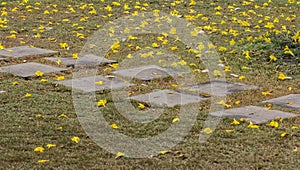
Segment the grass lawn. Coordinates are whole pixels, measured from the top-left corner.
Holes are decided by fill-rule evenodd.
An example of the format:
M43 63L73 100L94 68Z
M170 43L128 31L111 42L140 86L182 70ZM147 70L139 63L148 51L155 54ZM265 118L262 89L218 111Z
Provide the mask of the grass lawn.
M225 80L259 86L260 90L252 90L227 96L226 109L251 105L267 107L259 102L288 94L300 93L300 0L294 0L205 1L161 0L150 1L72 0L18 0L0 0L0 49L23 45L27 45L59 51L60 56L76 56L94 33L111 21L129 15L138 15L143 12L159 11L176 16L183 17L196 26L198 30L203 30L220 56L219 64L224 65ZM61 75L66 79L72 79L72 69L62 73L42 75L48 82L41 82L41 77L34 77L27 80L5 73L0 73L0 90L7 91L0 94L1 135L0 140L0 169L193 169L298 169L300 164L300 117L275 121L279 123L279 127L270 127L267 123L259 125L258 129L248 128L249 122L242 122L238 125L232 125L233 120L228 118L222 120L206 142L198 143L199 134L203 133L203 126L210 109L210 101L200 103L196 122L185 138L167 153L162 153L152 157L135 159L124 156L116 157L116 153L111 153L97 145L85 132L79 122L73 105L72 89L52 83ZM157 39L157 35L140 35L137 40L127 41L120 43L119 52L108 51L105 57L122 62L129 54L139 51L137 47L144 48L156 42L166 49L173 49L172 52L178 56L181 62L175 65L189 65L197 82L204 82L209 80L208 74L204 72L205 64L181 43L165 36L166 43ZM103 109L103 114L109 124L117 124L117 131L129 136L138 137L153 136L167 130L178 113L179 107L169 109L157 120L148 124L132 123L119 114L111 94L104 91L96 92L96 100L107 99L106 106L98 109ZM176 89L176 81L170 78L145 82L134 80L138 85L130 89L130 95L149 92L155 89ZM6 61L0 61L0 66L22 63L26 60L61 67L65 66L43 60L39 55L22 59L10 59ZM109 75L114 70L113 66L100 66L97 74ZM271 106L274 109L300 114L300 111ZM137 108L139 103L132 103ZM166 63L175 67L174 63ZM26 97L26 93L32 95Z

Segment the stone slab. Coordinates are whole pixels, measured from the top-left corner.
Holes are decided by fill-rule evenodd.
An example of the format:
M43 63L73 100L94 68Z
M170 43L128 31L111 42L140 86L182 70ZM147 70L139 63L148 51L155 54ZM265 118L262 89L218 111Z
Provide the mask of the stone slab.
M132 68L128 69L114 71L113 73L120 76L134 78L142 80L147 81L158 78L161 78L169 76L176 76L176 75L185 73L185 72L169 68L164 68L154 65L147 65L149 66L144 66L136 68Z
M173 107L177 105L183 105L191 103L195 103L200 102L200 101L209 99L208 97L204 97L192 94L182 93L180 93L175 91L164 89L166 90L161 90L154 92L139 95L130 97L129 99L139 101L156 105L161 106Z
M224 81L220 81L216 80L216 81L207 82L196 85L192 85L183 87L183 89L185 89L199 92L213 95L218 96L224 96L235 93L244 91L245 90L256 90L260 88L261 87L256 86L230 82Z
M24 46L20 46L18 47L8 48L1 50L0 51L0 56L11 57L15 58L19 58L23 57L39 55L54 54L58 53L59 52L55 51L44 49L34 47Z
M291 94L289 95L288 95L272 99L265 101L261 102L264 103L272 103L279 106L289 108L300 110L300 94Z
M265 108L256 106L245 106L245 107L229 109L225 110L224 110L223 114L221 111L210 113L213 116L233 118L240 119L238 118L243 118L246 120L251 121L255 124L259 124L268 122L277 118L289 118L293 117L300 116L295 114L281 111L275 110L266 110Z
M33 62L27 62L29 63L25 63L8 66L0 67L0 72L6 72L14 74L18 76L26 78L27 77L35 76L36 71L40 71L46 74L47 73L58 72L62 71L66 71L68 69L65 69L57 67L50 66Z
M85 92L94 92L96 91L116 89L126 87L132 86L135 84L132 84L124 82L121 80L113 78L106 78L100 75L99 76L95 76L80 78L68 80L58 81L57 81L53 83L61 84L65 86L70 87L81 90ZM95 83L100 81L102 81L102 85L99 85Z
M82 65L96 65L107 64L114 63L118 62L114 60L110 60L103 57L98 56L91 54L87 54L89 55L78 56L77 60L71 57L48 57L44 58L44 59L55 62L59 60L61 60L61 64L65 65L69 67L69 66Z

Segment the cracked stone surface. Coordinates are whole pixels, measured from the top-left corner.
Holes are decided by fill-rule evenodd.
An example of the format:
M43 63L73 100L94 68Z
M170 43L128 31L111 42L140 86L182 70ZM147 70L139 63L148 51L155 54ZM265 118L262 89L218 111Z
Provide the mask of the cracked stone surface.
M295 109L300 110L300 94L292 94L284 96L283 96L276 98L261 102L264 103L272 103L274 104L282 107Z
M18 47L8 48L1 50L0 51L0 56L10 57L17 58L25 57L29 56L42 55L55 54L59 52L55 51L44 49L34 47L24 46L20 46Z
M238 119L243 118L246 120L251 121L256 124L259 124L268 122L277 118L290 118L298 116L300 116L295 114L281 111L275 110L266 110L265 108L256 106L247 106L245 107L235 108L231 109L227 109L222 113L221 111L210 113L211 115L221 117L235 118Z
M169 76L176 76L176 75L185 73L185 72L169 68L164 68L154 65L147 65L149 66L144 66L136 68L127 69L114 71L113 73L120 76L134 78L142 80L147 81L158 78L161 78Z
M208 97L204 97L192 94L182 93L177 92L172 90L168 90L166 89L164 90L160 90L153 92L130 97L129 99L139 101L156 105L161 106L173 107L177 105L183 105L191 103L195 103L200 102L200 101L209 99Z
M86 55L80 56L76 59L75 59L71 57L47 57L43 59L49 60L54 62L58 62L56 61L61 60L61 64L68 66L87 65L98 65L114 63L118 62L114 60L110 60L103 57L98 56L91 54Z
M24 78L28 77L35 76L36 71L40 71L46 74L49 73L55 72L66 71L67 69L60 68L58 67L50 66L33 62L27 62L29 63L25 63L8 66L0 67L0 72L4 72L11 73Z
M197 91L197 92L209 94L217 96L224 96L235 93L244 91L245 90L256 90L260 88L257 86L250 85L238 83L229 82L225 81L210 81L212 82L207 82L196 85L192 85L183 87L183 89L186 89L192 91Z
M126 87L133 86L134 84L127 83L121 80L113 78L106 78L100 75L98 76L93 76L81 78L78 78L69 80L57 81L53 83L55 83L63 85L69 87L81 90L85 92L92 92L104 90L108 90L121 88ZM102 84L96 84L96 82L100 82L101 80Z

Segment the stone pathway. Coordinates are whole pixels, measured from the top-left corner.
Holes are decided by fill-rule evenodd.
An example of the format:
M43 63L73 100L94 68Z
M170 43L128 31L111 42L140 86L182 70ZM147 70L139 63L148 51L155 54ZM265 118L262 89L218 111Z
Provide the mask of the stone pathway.
M99 75L100 76L95 76L80 78L69 80L59 81L53 82L55 83L63 85L69 87L81 90L85 92L92 92L104 90L109 89L109 90L121 88L126 87L132 86L135 84L126 83L122 81L115 78L111 78L109 79Z
M185 72L173 69L167 68L163 68L159 66L154 65L150 65L148 66L144 66L136 68L121 70L114 71L113 73L120 76L124 77L135 78L141 80L147 81L152 80L157 78L161 78L169 76L176 76L176 75L185 73Z
M136 96L132 96L127 99L148 103L153 106L173 107L177 105L183 105L191 103L197 103L204 100L208 100L210 98L190 93L183 93L171 90L165 89L145 94L141 94ZM225 110L223 113L217 112L209 113L214 116L220 116L234 118L243 118L257 124L264 123L277 118L290 118L300 115L274 110L266 110L265 108L256 106L247 106L243 107L230 109ZM107 78L100 75L80 78L53 82L86 92L92 92L104 90L109 90L133 86L135 85L116 78ZM218 96L223 96L247 90L256 90L260 87L245 84L220 81L214 81L182 87L182 89L192 91ZM135 78L144 81L152 80L158 78L162 78L170 76L175 76L179 74L184 74L185 72L169 68L164 68L154 65L148 65L136 68L126 69L120 69L113 72L116 76L131 78ZM5 72L12 73L18 76L26 78L26 77L35 76L36 71L40 71L46 74L47 73L58 72L67 70L67 69L45 65L33 62L26 63L8 66L0 67L0 72ZM102 64L115 63L116 61L97 56L91 54L89 55L81 56L76 60L71 57L48 57L44 59L55 62L60 59L62 64L66 66L83 65L98 65ZM35 55L53 54L58 53L55 51L37 48L33 48L26 46L20 46L22 47L17 47L0 50L0 56L18 58ZM280 106L300 110L300 94L293 94L265 101L262 103L273 103ZM227 86L227 91L222 90ZM4 60L6 58L0 58L0 60ZM154 108L148 108L149 111Z
M221 116L223 117L234 118L238 119L243 118L246 120L251 121L255 124L259 124L264 123L277 118L288 118L295 117L298 115L292 113L284 112L276 110L266 110L265 108L256 106L245 106L247 107L242 107L238 108L228 109L221 113L222 112L216 112L210 113L211 115L220 117Z
M59 53L56 51L48 50L34 47L24 46L20 46L18 47L9 48L1 50L0 51L0 56L8 57L19 58L23 57L39 55L54 54Z
M70 66L81 65L101 65L113 63L117 63L116 62L115 60L109 60L103 57L98 56L91 54L87 55L79 56L78 59L75 59L71 57L47 57L43 59L49 60L53 62L57 62L59 60L62 62L60 63L68 67Z
M191 103L197 103L203 100L206 100L210 98L206 97L202 97L197 95L182 93L180 93L175 91L169 90L159 90L157 91L145 94L143 94L131 97L129 99L140 101L145 103L149 103L160 106L173 107L177 105L183 105Z
M6 72L14 74L21 77L25 78L29 77L34 76L37 71L40 71L46 74L47 73L58 72L62 71L66 71L67 69L60 68L58 67L50 66L33 62L27 62L29 63L25 63L8 66L0 67L0 72Z
M239 92L241 92L245 90L255 90L259 89L259 87L251 85L242 84L240 83L236 83L221 81L210 81L212 82L200 83L202 84L187 86L183 87L183 89L186 89L190 91L196 91L200 93L204 93L213 95L218 96L224 96ZM223 90L227 88L227 92Z
M289 95L280 97L265 101L261 102L264 103L272 103L276 105L278 105L282 107L295 109L300 110L300 94L291 94Z

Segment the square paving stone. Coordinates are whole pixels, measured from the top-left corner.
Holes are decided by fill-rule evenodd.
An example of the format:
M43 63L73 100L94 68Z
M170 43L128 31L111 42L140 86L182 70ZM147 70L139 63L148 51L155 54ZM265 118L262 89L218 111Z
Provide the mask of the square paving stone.
M49 60L55 62L59 60L61 60L61 64L68 66L83 65L96 65L107 64L114 63L118 62L114 60L110 60L103 57L98 56L91 54L86 55L80 56L76 59L75 59L71 57L47 57L43 59Z
M113 73L120 76L134 78L142 80L147 81L158 78L161 78L169 76L176 76L176 75L185 73L185 72L169 68L164 68L154 65L147 65L149 66L144 66L136 68L127 69L114 71Z
M200 101L209 99L208 97L204 97L192 94L182 93L177 92L175 91L169 90L165 89L167 90L161 90L154 92L139 95L130 97L129 99L135 100L160 106L174 107L176 105L183 105L191 103L195 103L200 102Z
M59 52L55 51L44 49L34 47L24 46L20 46L18 47L9 48L1 50L0 51L0 56L11 57L15 58L19 58L29 56L39 55L54 54Z
M282 107L290 108L300 110L300 94L291 94L289 95L280 97L272 99L265 101L261 102L264 103L272 103L276 105L278 105Z
M268 122L277 118L289 118L298 116L298 115L291 113L275 110L266 110L265 108L256 106L245 106L247 107L236 108L224 110L223 115L221 111L210 113L213 116L234 118L239 119L239 118L243 118L246 120L251 121L255 124L259 124L263 123Z
M18 76L26 78L27 77L35 76L36 71L40 71L46 74L47 73L58 72L62 71L66 71L68 69L65 69L57 67L50 66L33 62L27 62L29 63L24 63L15 65L0 67L0 72L6 72L14 74Z
M122 81L118 79L112 78L108 79L100 75L98 76L94 76L81 78L73 79L69 80L57 81L55 83L81 90L87 92L92 92L104 90L108 89L108 90L121 88L126 87L133 86L134 84L127 83ZM102 84L100 85L95 83L98 82L99 82L102 81Z
M229 82L225 81L220 81L216 80L216 81L207 82L196 85L192 85L183 87L183 89L186 89L199 92L201 93L205 93L217 96L224 96L235 93L240 92L246 90L256 90L260 88L257 86L249 85L238 83ZM212 89L213 87L213 92L211 91Z

